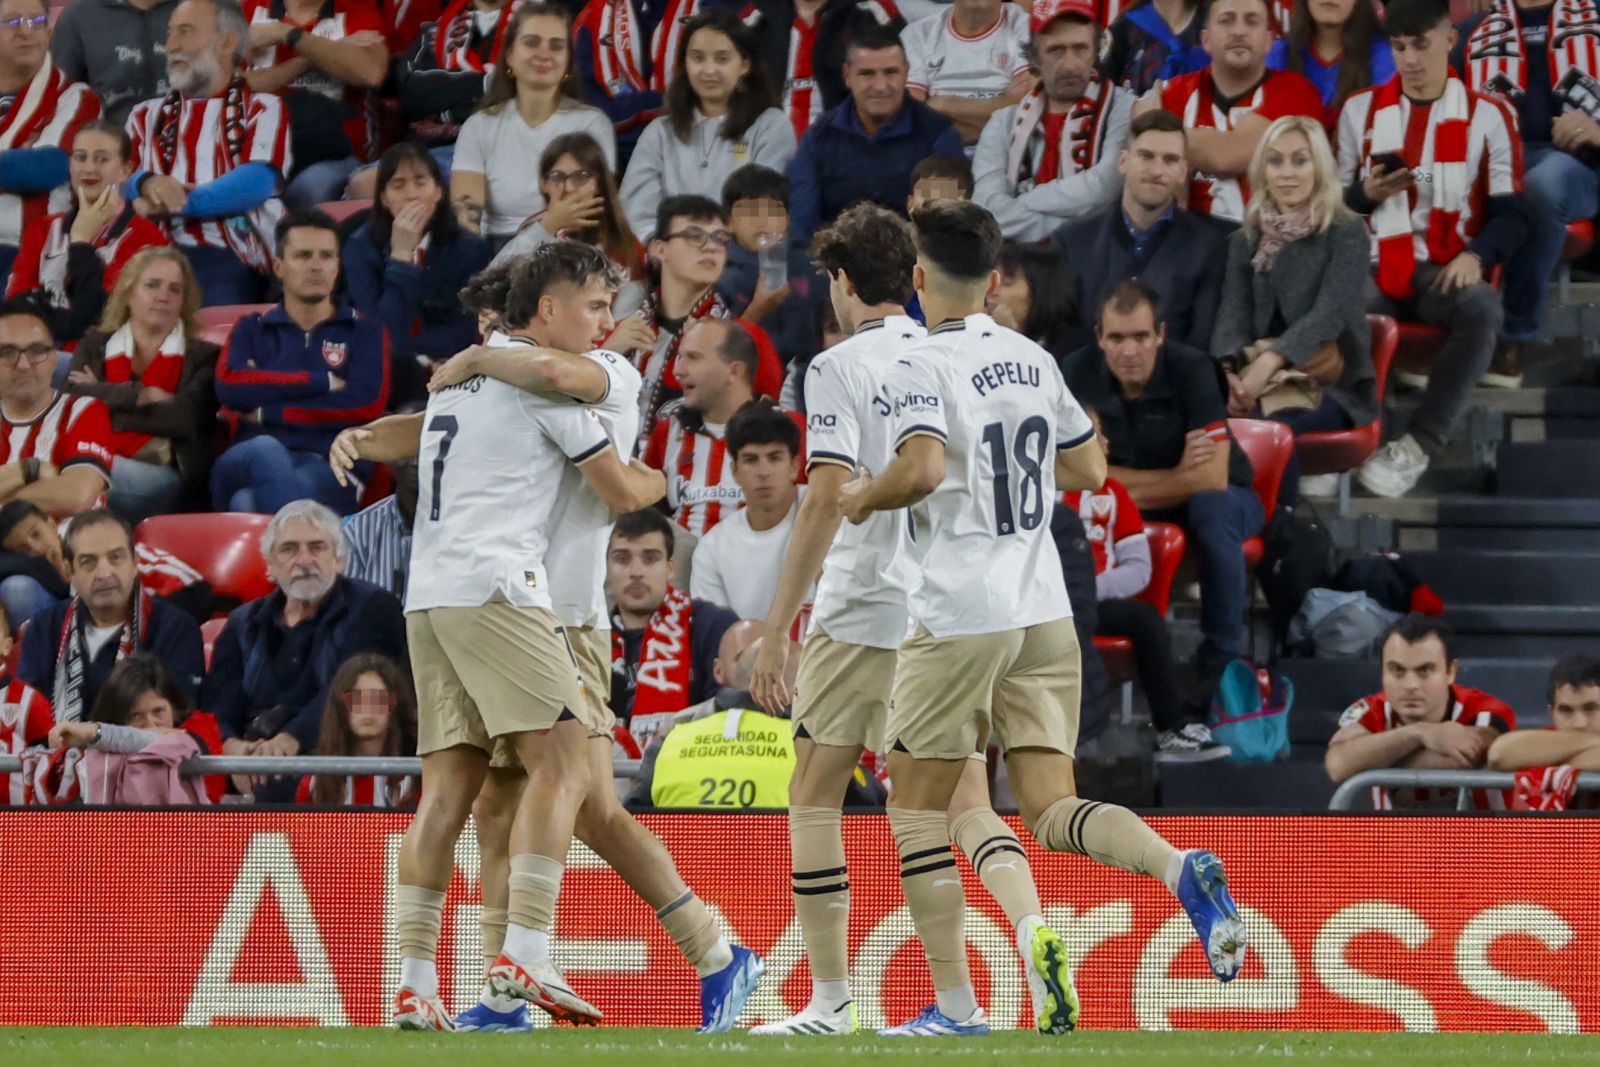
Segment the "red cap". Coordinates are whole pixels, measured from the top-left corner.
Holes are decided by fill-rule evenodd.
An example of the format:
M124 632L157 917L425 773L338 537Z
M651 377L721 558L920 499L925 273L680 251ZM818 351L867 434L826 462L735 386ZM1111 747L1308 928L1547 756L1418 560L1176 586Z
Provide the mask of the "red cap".
M1034 0L1030 16L1030 31L1034 34L1039 33L1055 19L1065 16L1074 16L1094 23L1098 17L1094 0Z

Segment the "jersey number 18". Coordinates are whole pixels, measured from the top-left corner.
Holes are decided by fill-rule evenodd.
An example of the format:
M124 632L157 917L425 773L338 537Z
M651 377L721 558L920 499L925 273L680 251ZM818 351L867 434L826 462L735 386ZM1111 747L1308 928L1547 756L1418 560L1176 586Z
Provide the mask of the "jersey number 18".
M1025 531L1037 528L1044 520L1043 467L1047 454L1048 422L1043 417L1035 415L1026 419L1020 424L1009 452L1021 474L1015 504L1012 497L1011 476L1004 426L1001 422L990 423L982 430L982 440L989 450L994 475L993 486L997 535L1015 534L1018 525L1015 517L1020 513L1020 528Z

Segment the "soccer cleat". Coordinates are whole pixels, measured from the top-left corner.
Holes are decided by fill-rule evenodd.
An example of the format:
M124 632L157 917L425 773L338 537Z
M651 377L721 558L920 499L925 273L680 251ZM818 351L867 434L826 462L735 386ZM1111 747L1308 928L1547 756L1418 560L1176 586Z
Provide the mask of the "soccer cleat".
M857 1011L853 1001L847 1001L832 1010L810 1005L798 1013L781 1020L752 1028L749 1032L753 1035L791 1035L806 1036L849 1035L858 1029Z
M759 956L742 946L732 945L731 949L733 956L732 962L720 970L701 979L702 1023L697 1032L702 1034L727 1032L733 1027L764 972L764 965Z
M1073 1031L1078 1023L1080 1007L1073 983L1067 949L1059 934L1049 927L1040 925L1034 929L1027 955L1028 977L1038 1032L1049 1034L1061 1034Z
M393 1023L398 1029L416 1031L454 1031L457 1027L439 998L425 997L408 988L402 988L397 991L394 1004Z
M479 1002L455 1017L455 1029L466 1032L523 1032L532 1030L533 1026L529 1014L527 1004L519 1001L513 1010L501 1012Z
M1247 951L1247 931L1228 890L1226 878L1220 860L1209 851L1193 851L1185 854L1176 894L1188 915L1206 952L1209 965L1218 979L1224 982L1232 980L1242 968Z
M946 1017L934 1003L924 1009L918 1016L900 1025L878 1030L878 1036L891 1037L959 1037L988 1035L989 1031L985 1013L980 1006L968 1019L959 1022Z
M524 1000L545 1011L558 1022L574 1025L594 1025L601 1021L603 1013L576 995L550 959L546 958L524 966L502 952L488 972L487 987L494 994Z

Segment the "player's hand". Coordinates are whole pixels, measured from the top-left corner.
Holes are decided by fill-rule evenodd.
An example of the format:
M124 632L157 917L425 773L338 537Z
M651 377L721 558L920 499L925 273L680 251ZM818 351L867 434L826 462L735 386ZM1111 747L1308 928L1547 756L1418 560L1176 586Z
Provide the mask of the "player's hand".
M653 326L647 321L642 312L635 312L618 322L612 332L604 341L602 347L623 354L653 349L657 334Z
M1180 470L1205 464L1211 461L1217 450L1217 444L1203 427L1187 433L1185 440L1185 448L1179 464Z
M1365 195L1371 203L1378 204L1399 193L1407 191L1415 185L1415 179L1412 171L1405 168L1395 170L1376 170L1363 179L1362 188Z
M772 715L782 716L792 702L793 695L785 681L789 641L761 641L753 671L749 691L761 707Z
M456 354L434 369L427 383L427 388L430 393L435 393L468 380L480 374L476 367L476 359L488 346L474 345Z
M1478 728L1450 722L1424 724L1421 728L1422 743L1427 750L1455 761L1462 767L1473 767L1481 764L1488 745Z
M47 747L51 749L64 748L85 748L92 744L100 727L97 722L69 721L55 724L50 730L47 739Z
M341 431L335 439L330 449L329 458L330 467L340 486L349 488L348 474L363 457L363 445L373 437L372 431L364 427L352 427Z
M1482 262L1477 255L1469 250L1465 250L1452 259L1435 279L1434 288L1442 293L1449 294L1468 287L1482 281L1483 271Z
M872 484L873 478L863 466L857 469L857 477L840 488L840 501L841 509L846 519L856 526L863 523L872 515L872 510L867 506L868 502L867 494Z

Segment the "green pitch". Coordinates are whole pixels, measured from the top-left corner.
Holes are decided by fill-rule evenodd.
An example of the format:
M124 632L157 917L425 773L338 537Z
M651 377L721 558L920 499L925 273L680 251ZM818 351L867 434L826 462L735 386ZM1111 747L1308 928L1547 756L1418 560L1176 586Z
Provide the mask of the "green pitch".
M544 1031L530 1035L425 1035L376 1030L225 1029L208 1030L68 1029L0 1029L0 1064L34 1067L89 1064L98 1067L346 1067L375 1063L388 1067L462 1067L509 1063L557 1063L564 1067L735 1067L759 1057L762 1067L829 1067L851 1063L911 1066L931 1058L948 1067L1016 1061L1059 1064L1065 1055L1100 1063L1209 1067L1289 1062L1322 1065L1362 1064L1366 1067L1463 1067L1480 1064L1592 1064L1600 1062L1600 1038L1517 1035L1473 1035L1085 1032L1061 1038L1009 1033L979 1039L891 1040L866 1037L799 1040L754 1038L740 1034L704 1039L684 1030L619 1029Z

